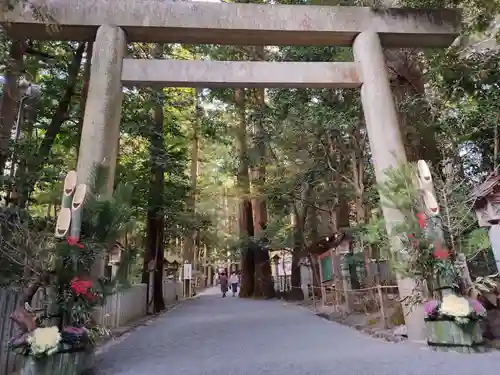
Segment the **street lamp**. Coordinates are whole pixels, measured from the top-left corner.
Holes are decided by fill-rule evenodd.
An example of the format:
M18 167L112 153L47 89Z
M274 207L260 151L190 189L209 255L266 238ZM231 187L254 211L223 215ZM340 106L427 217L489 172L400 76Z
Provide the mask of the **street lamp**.
M25 105L30 105L35 109L41 94L41 87L38 85L23 79L19 81L18 86L20 97L18 111L14 129L13 130L14 136L13 134L14 145L10 160L10 175L12 178L15 174L15 161L17 144L20 136L21 127L21 123L23 116L23 112L25 108ZM6 82L5 76L0 76L0 99L4 94L4 89ZM14 198L17 194L14 189L8 193L8 201ZM2 110L0 101L0 111Z
M17 117L15 126L14 131L14 146L11 157L11 176L14 176L15 168L14 166L16 153L16 147L18 140L20 136L21 126L21 121L23 117L23 113L26 105L30 105L35 106L40 98L41 93L41 89L40 85L35 84L23 79L19 82L18 86L20 94L20 98ZM1 77L0 83L5 82L5 78Z

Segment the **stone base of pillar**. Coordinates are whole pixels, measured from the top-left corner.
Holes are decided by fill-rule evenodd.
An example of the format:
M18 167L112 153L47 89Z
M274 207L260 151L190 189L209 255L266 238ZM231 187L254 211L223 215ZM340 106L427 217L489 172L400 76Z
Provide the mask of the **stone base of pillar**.
M408 307L403 304L403 310L405 322L407 329L408 340L413 342L425 344L427 336L426 328L424 318L424 310L421 304ZM399 278L399 276L397 281L400 298L403 298L411 294L415 286L415 281L410 278Z

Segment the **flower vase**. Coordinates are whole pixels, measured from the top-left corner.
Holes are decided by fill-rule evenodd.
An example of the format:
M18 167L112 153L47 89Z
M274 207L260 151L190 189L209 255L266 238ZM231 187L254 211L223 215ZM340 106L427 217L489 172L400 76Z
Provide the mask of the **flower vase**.
M426 319L427 337L428 344L434 351L453 351L463 353L469 353L484 352L485 350L482 332L480 325L480 321L472 318L468 323L460 324L451 319L441 318L435 319Z
M53 355L41 358L27 357L21 369L20 375L80 375L91 368L93 365L94 353L92 349L86 350L58 353Z

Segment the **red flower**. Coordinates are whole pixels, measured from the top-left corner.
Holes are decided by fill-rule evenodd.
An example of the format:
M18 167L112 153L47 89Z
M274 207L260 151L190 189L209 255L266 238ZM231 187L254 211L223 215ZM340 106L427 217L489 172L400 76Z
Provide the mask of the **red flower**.
M68 244L71 246L76 246L81 249L84 248L84 245L78 242L80 238L76 237L69 236L67 239Z
M448 250L442 248L440 243L437 240L435 243L435 249L433 253L434 257L437 259L441 260L445 260L449 259L449 254Z
M70 284L71 288L76 295L79 296L84 296L89 299L92 300L96 299L94 293L92 293L91 289L93 285L92 281L88 280L80 279L76 277L71 280Z
M421 229L424 229L427 221L427 217L425 213L424 212L420 212L416 214L417 220L419 225Z

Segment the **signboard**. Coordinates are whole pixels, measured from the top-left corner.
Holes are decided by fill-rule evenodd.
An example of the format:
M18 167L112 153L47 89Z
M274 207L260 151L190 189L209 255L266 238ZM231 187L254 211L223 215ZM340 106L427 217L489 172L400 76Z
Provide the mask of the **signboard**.
M321 282L329 281L333 280L333 274L332 265L331 254L327 255L327 256L320 258L322 275L322 279Z
M191 280L192 278L192 265L188 263L186 263L185 262L183 271L184 279L185 280Z

